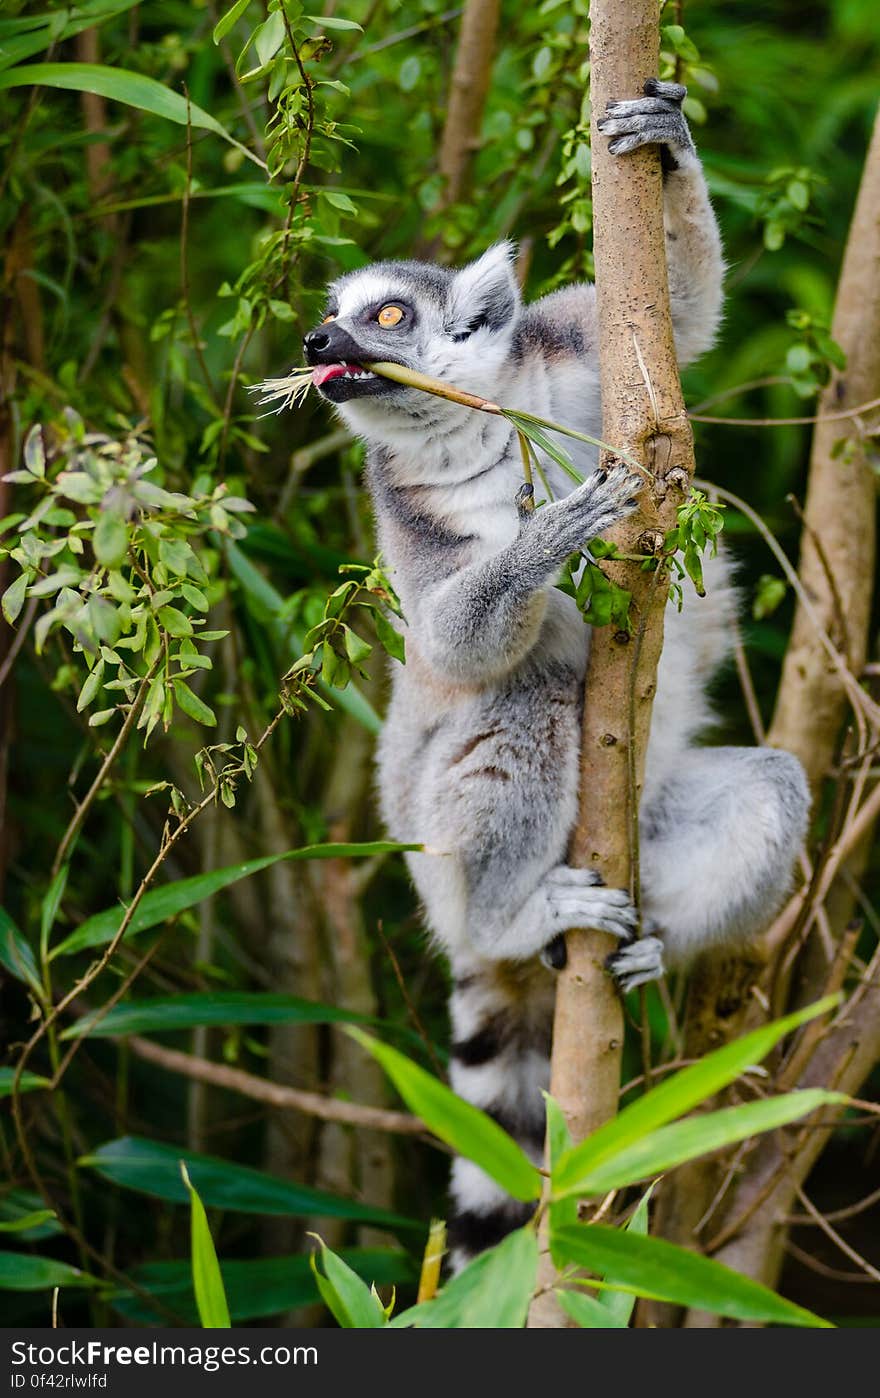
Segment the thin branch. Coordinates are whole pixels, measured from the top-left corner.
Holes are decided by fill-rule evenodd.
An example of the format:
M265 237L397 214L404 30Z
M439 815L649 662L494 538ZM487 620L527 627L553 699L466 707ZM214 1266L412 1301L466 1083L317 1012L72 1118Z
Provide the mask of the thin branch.
M8 678L18 654L27 636L39 606L39 599L31 598L28 602L13 640L0 667L0 689L4 685Z
M858 420L862 414L880 407L880 398L873 398L850 409L810 415L781 418L736 418L704 415L693 411L688 414L691 421L728 426L755 428L766 428L805 425L852 420L859 429L859 435L871 435Z
M51 878L55 877L106 779L108 774L124 746L136 722L151 682L161 663L161 657L156 660L143 678L123 724L119 731L92 784L70 821L59 845L51 869Z
M167 1048L141 1036L132 1036L126 1040L131 1050L137 1057L190 1079L226 1089L277 1108L302 1112L327 1121L391 1133L426 1136L426 1128L419 1118L399 1111L371 1107L339 1099L328 1098L318 1093L273 1083L241 1069L214 1063L190 1054Z
M798 1198L814 1222L837 1247L840 1251L852 1261L874 1281L880 1282L880 1271L869 1262L838 1233L827 1219L810 1200L801 1186L797 1186L796 1193Z

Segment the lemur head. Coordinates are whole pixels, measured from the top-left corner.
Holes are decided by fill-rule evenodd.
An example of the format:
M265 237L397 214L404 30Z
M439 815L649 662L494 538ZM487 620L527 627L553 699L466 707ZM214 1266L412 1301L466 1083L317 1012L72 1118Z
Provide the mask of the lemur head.
M506 242L494 246L474 262L457 271L432 264L409 261L383 261L347 274L330 284L324 319L303 341L307 362L314 367L313 380L321 395L338 407L342 417L356 433L383 438L383 433L424 421L427 401L423 393L364 370L364 362L391 361L491 398L520 312L521 301L512 266L513 246ZM435 418L446 407L459 414L463 409L430 399Z

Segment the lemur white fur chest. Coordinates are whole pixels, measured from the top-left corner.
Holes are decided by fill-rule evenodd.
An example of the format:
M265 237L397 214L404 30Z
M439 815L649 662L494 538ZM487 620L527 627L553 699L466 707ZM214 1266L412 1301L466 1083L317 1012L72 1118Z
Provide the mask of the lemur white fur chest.
M316 385L369 448L367 470L379 542L405 609L407 664L392 666L392 696L378 752L379 788L390 836L428 848L408 858L430 933L450 958L454 980L452 1082L457 1091L495 1115L537 1159L542 1151L553 967L561 964L567 927L600 927L621 942L609 968L624 991L701 952L759 931L785 895L808 816L808 790L797 760L779 751L694 746L710 719L705 686L727 653L735 600L723 557L707 565L707 599L688 593L682 615L669 608L640 812L642 908L634 910L627 891L605 888L598 871L571 868L565 860L577 808L583 681L590 634L571 600L553 586L566 559L628 512L640 483L623 468L597 473L594 448L567 439L565 444L586 481L577 487L553 461L542 461L551 497L530 515L517 502L523 472L516 435L507 422L399 385L364 370L363 364L388 359L501 403L598 436L601 423L594 288L579 284L524 306L514 277L509 246L503 243L460 271L414 262L383 262L342 277L329 288L326 320L305 339ZM612 104L600 128L621 157L642 144L658 144L664 159L666 247L673 325L681 364L712 344L721 315L723 266L718 230L681 105L684 88L651 80L642 99ZM452 1178L458 1213L452 1236L459 1260L494 1241L520 1220L522 1211L467 1162L458 1161ZM646 936L633 938L640 912Z

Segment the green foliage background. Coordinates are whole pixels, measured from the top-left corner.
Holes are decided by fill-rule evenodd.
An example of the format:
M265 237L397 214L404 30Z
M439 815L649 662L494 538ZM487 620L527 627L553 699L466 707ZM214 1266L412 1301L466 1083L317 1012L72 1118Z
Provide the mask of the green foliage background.
M59 1042L40 1044L28 1069L49 1076L76 1020L106 1003L149 949L150 961L69 1066L62 1092L23 1098L33 1158L52 1198L95 1250L84 1251L45 1216L8 1235L9 1320L47 1323L48 1287L61 1283L67 1321L145 1319L191 1318L181 1154L211 1218L234 1319L268 1320L317 1301L304 1232L315 1225L369 1281L411 1283L427 1218L443 1208L444 1159L414 1140L344 1129L194 1084L146 1061L114 1033L112 1014L145 1000L135 1032L268 1078L378 1105L387 1092L378 1069L330 1024L339 1012L381 1019L423 1061L443 1060L445 969L427 951L399 856L382 847L370 790L369 749L383 702L388 590L382 578L358 595L345 633L334 622L340 566L373 559L369 510L359 480L360 457L320 406L259 419L246 386L300 362L300 337L315 322L328 276L372 259L424 251L463 260L502 235L525 240L530 295L590 270L589 152L585 142L585 3L507 4L469 200L444 210L436 161L459 13L437 0L348 0L309 20L299 3L239 4L218 45L211 37L221 14L208 2L93 0L73 8L8 0L0 19L0 214L5 332L0 435L6 470L23 470L27 434L39 422L51 467L92 449L122 492L141 470L160 489L200 501L196 520L179 501L157 514L149 585L170 591L156 634L178 646L180 671L112 770L58 879L51 876L65 828L121 725L117 711L150 666L150 649L131 648L130 685L106 692L110 660L78 710L87 669L74 629L31 629L0 694L5 812L0 847L5 977L0 1002L11 1047L31 1034L29 994L65 994L94 958L88 938L47 956L97 915L132 897L163 836L201 797L192 757L220 774L218 796L161 865L159 885L326 841L367 842L357 859L276 860L205 902L163 907L59 1021ZM878 92L880 44L872 0L719 4L691 2L664 39L664 70L681 74L728 249L728 311L719 346L686 376L692 406L758 379L706 411L755 418L808 414L834 352L825 328ZM802 497L810 429L696 427L700 474L746 496L793 555L799 529L786 495ZM760 702L768 716L787 633L791 601L748 522L729 511L725 529L741 558L747 640ZM11 1126L4 1124L0 1224L42 1209ZM86 62L126 72L101 109L25 65ZM862 1140L842 1136L823 1164L823 1196L851 1198L866 1169ZM280 679L305 652L308 691L253 759L248 754L279 710ZM5 544L46 489L21 477L4 487ZM733 676L718 687L724 739L751 741ZM832 1314L818 1279L803 1271L787 1278L793 1296ZM124 617L96 638L109 649L138 628ZM106 527L94 558L112 564L119 542ZM871 1315L871 1303L851 1287L846 1313ZM139 75L165 87L159 114ZM191 1011L209 991L223 1017ZM0 564L4 589L21 571L12 557ZM659 1052L665 1037L660 1004L651 1004ZM192 620L218 634L197 649ZM42 533L67 537L63 516Z

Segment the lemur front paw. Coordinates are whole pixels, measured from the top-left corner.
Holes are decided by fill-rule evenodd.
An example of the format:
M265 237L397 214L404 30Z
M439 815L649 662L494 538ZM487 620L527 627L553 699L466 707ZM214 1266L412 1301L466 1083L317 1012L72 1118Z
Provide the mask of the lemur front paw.
M645 145L660 145L664 170L674 170L695 154L695 147L681 106L688 90L680 84L651 79L644 84L645 97L639 99L610 102L604 116L596 122L601 135L611 138L608 151L615 155L625 155Z
M636 507L638 494L645 482L627 466L616 466L609 472L597 470L569 495L536 511L529 523L529 529L537 528L544 553L560 563L571 554L633 512Z
M621 992L625 994L641 985L660 978L664 975L663 952L663 941L656 935L646 935L628 942L608 957L605 964Z

